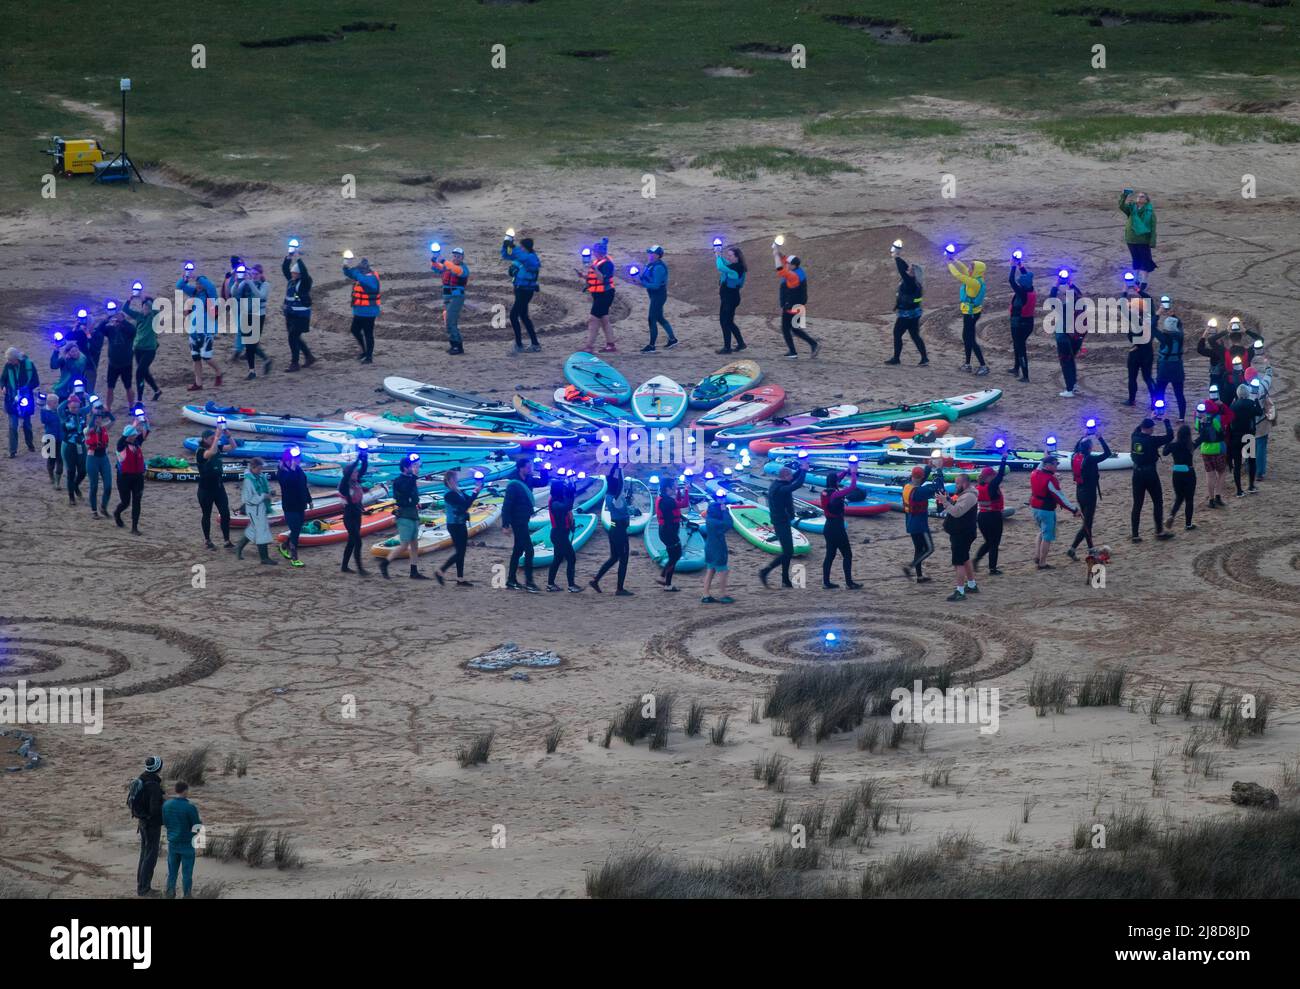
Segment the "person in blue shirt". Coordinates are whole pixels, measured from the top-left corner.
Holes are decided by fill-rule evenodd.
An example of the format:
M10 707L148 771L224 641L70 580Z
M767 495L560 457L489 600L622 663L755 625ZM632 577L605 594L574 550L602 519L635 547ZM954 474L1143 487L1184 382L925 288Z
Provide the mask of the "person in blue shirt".
M705 577L701 602L706 604L713 603L730 604L735 600L727 595L728 565L727 533L734 527L726 502L726 490L719 486L707 506L702 508L705 524ZM715 598L711 593L713 582L716 577L720 596Z
M540 260L535 252L533 239L525 237L515 243L513 231L508 231L501 248L501 257L510 262L508 270L514 288L514 303L509 313L509 317L515 338L514 353L520 353L524 350L520 324L527 330L531 343L529 348L530 352L540 352L541 348L529 312L531 300L539 290Z
M638 281L647 291L649 302L648 318L649 334L649 344L642 349L642 353L655 353L659 327L661 324L667 336L666 350L675 347L678 343L671 325L664 316L664 307L667 299L668 269L663 260L664 249L657 244L647 249L647 260L645 265L635 276Z
M715 266L718 273L720 301L719 320L723 335L723 347L717 351L720 355L743 351L746 346L734 316L741 302L741 291L746 280L747 267L741 248L732 246L725 249L719 241L714 241Z
M208 277L196 274L193 264L187 264L175 288L194 301L186 317L193 371L193 382L187 387L187 391L199 391L203 388L202 369L205 363L211 367L214 375L214 386L219 387L223 381L221 369L213 360L216 331L214 306L219 291Z
M167 877L164 896L174 899L178 872L181 878L183 898L191 898L195 855L193 836L202 823L197 809L188 799L187 794L189 787L185 781L178 781L175 785L175 796L162 805L162 820L167 832Z
M616 596L630 596L634 593L624 588L630 554L629 531L632 511L630 487L626 483L621 465L614 463L608 473L604 507L609 516L608 533L609 555L588 585L598 593L603 593L599 583L602 577L617 564L617 583Z

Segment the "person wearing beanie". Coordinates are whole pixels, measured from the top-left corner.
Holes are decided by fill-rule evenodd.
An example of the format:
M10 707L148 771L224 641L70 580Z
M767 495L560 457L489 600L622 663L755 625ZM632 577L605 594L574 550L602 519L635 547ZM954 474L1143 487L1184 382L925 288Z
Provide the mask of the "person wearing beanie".
M459 325L459 318L464 306L470 273L469 266L465 263L463 247L454 248L449 259L443 260L440 248L431 254L430 270L441 277L443 312L443 320L447 331L449 345L447 353L451 355L464 355L464 350Z
M659 244L646 249L647 259L645 265L634 276L642 287L646 289L649 301L648 318L649 341L646 347L642 348L642 353L655 353L659 327L662 326L667 336L666 349L673 349L678 343L671 325L664 316L664 308L668 294L667 288L669 275L668 268L663 259L664 249Z
M974 372L978 375L987 375L989 371L977 338L977 327L987 289L984 277L987 265L981 261L975 261L968 267L953 254L947 266L950 273L959 283L959 302L963 320L962 336L965 361L960 370L972 372L972 354L979 361L979 368Z
M1157 440L1153 434L1156 423L1153 418L1144 418L1131 436L1132 478L1133 504L1131 514L1131 541L1135 543L1143 541L1139 533L1141 515L1146 496L1150 495L1157 538L1162 540L1172 538L1174 534L1164 528L1163 501L1163 490L1157 469L1162 446L1167 448L1173 439L1173 429L1168 419L1164 419L1165 433L1163 440Z
M317 361L303 337L309 333L312 310L312 299L311 295L313 280L300 253L293 251L283 258L281 269L286 281L285 295L282 307L290 351L290 361L285 373L292 373L313 365Z
M1007 453L1004 449L998 469L985 466L981 471L978 483L975 487L978 507L977 526L983 540L972 561L972 573L986 554L989 559L989 575L999 575L1003 572L998 567L999 552L1003 529L1004 497L1001 490L1001 485L1006 473Z
M526 330L530 339L530 352L540 352L541 348L529 312L529 305L539 289L540 260L535 252L533 238L524 237L515 243L513 230L509 230L503 240L500 257L509 262L508 273L511 279L514 293L514 301L509 316L515 339L513 354L524 352L521 327Z
M1027 342L1032 337L1037 296L1034 289L1033 274L1021 260L1016 260L1011 267L1008 280L1013 293L1010 305L1010 325L1015 365L1008 371L1027 384L1029 380L1029 369L1027 353Z
M130 807L132 815L137 821L137 830L140 837L140 849L137 867L137 897L157 896L157 892L152 883L159 853L164 795L160 773L163 767L163 760L154 754L145 760L144 771L132 785Z
M360 348L358 359L363 365L373 363L375 322L382 312L381 286L378 272L373 269L367 258L361 258L354 267L344 264L342 270L345 277L352 282L350 303L352 315L351 333ZM345 258L351 259L351 252L345 252Z

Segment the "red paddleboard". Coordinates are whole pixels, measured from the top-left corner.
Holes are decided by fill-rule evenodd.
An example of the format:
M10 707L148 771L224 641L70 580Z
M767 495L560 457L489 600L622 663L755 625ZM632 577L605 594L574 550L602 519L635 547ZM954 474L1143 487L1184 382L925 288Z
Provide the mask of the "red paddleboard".
M800 446L815 451L818 446L840 446L850 443L877 444L891 438L906 439L929 433L940 435L946 433L950 425L947 419L932 419L899 421L874 427L843 431L821 429L811 436L804 434L787 435L751 441L749 448L752 453L765 456L770 450L780 447Z

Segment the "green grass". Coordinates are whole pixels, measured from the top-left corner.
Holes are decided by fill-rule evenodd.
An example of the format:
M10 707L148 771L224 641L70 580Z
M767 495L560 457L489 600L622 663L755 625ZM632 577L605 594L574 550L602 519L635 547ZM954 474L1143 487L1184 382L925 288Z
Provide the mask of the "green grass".
M549 159L549 164L557 167L578 168L625 169L643 172L661 172L671 169L672 163L669 158L649 153L633 151L620 152L606 151L576 151L555 155Z
M354 173L363 189L413 175L532 165L562 157L582 166L644 168L659 161L683 129L698 136L716 121L799 120L816 136L898 140L980 130L980 117L907 121L889 101L920 94L990 104L1027 113L1082 112L1088 99L1152 99L1169 92L1260 99L1290 97L1295 87L1294 36L1300 28L1300 4L1274 8L1200 0L1144 0L1129 9L1179 15L1192 10L1229 16L1198 24L1148 23L1118 29L1089 27L1087 14L1060 15L1061 0L1030 0L1017 4L917 4L911 0L811 0L795 4L726 5L709 0L666 0L652 7L613 0L595 18L586 0L556 0L506 6L466 1L444 12L418 0L390 0L370 11L350 0L317 0L306 7L230 0L216 17L209 7L137 0L128 16L105 16L101 8L82 0L68 5L18 4L6 20L5 46L0 58L0 188L10 209L39 204L39 179L50 163L39 152L49 135L94 136L115 147L118 128L94 123L57 105L62 97L116 112L119 76L131 76L130 145L136 159L237 182L266 181L337 187L341 174ZM954 35L928 44L882 45L870 33L829 19L866 16L896 22L919 35ZM770 153L748 163L736 152L719 163L741 176L776 167L788 174L828 174L833 166ZM1206 135L1284 139L1285 127L1267 122L1203 125ZM783 49L805 45L807 67L737 51L748 43ZM250 48L239 43L302 34L336 37L326 43ZM341 32L341 26L372 17L397 24L395 30ZM1087 56L1093 39L1106 43L1109 69L1091 71ZM752 76L714 79L703 70L718 65L744 66ZM654 127L656 146L642 156L624 150ZM206 45L207 68L191 68L191 46ZM493 45L505 45L506 68L490 65ZM572 56L574 49L608 51L600 61ZM1175 76L1176 85L1150 83L1157 76ZM844 116L886 110L886 118Z
M1252 142L1285 143L1300 143L1300 125L1263 115L1191 114L1155 117L1114 115L1067 118L1039 123L1039 130L1049 139L1066 151L1082 154L1104 153L1115 149L1117 145L1135 144L1152 134L1185 134L1189 143L1197 142L1221 145Z
M694 167L711 169L718 176L739 181L753 180L762 172L796 176L825 177L834 173L858 171L852 166L824 157L810 156L784 148L772 146L742 146L724 150L705 153L694 158L691 163Z

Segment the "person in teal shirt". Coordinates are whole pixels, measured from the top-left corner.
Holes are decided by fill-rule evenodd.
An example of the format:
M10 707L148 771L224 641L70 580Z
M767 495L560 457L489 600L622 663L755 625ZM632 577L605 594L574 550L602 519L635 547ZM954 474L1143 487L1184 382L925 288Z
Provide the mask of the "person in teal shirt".
M188 784L184 781L178 781L175 785L175 796L164 803L162 809L163 823L166 829L168 845L167 860L168 867L165 894L166 898L174 898L178 871L181 875L183 898L191 898L195 852L192 841L195 830L202 824L197 809L187 798Z

